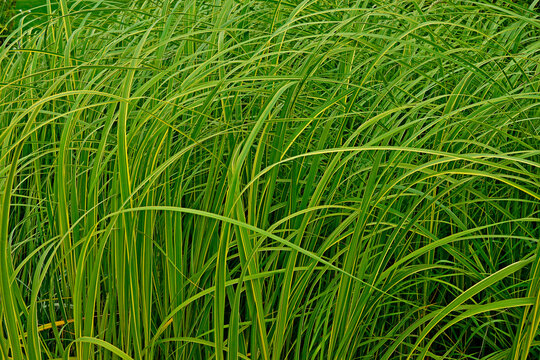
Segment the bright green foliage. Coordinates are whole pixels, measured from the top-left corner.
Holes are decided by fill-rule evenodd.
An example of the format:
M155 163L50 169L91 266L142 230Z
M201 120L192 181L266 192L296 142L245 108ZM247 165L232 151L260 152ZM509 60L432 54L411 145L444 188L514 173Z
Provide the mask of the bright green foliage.
M13 0L1 0L0 3L0 45L10 28L9 21L12 15L14 9L15 1Z
M41 6L47 4L47 0L16 0L16 5L17 9L19 9L23 10L30 9Z
M540 29L539 2L492 1L190 0L179 1L51 0L31 17L23 13L13 20L18 25L0 48L0 359L8 359L457 359L540 359L540 259L538 254L540 197Z

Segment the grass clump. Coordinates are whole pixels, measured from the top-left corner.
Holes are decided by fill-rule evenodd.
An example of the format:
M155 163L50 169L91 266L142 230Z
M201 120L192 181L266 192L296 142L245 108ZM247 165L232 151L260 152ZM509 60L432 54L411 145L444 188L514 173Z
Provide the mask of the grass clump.
M9 21L12 15L12 12L16 1L10 0L3 0L0 4L0 45L6 36L10 29Z
M0 358L7 359L524 359L539 357L540 258L538 254L540 195L540 24L537 3L498 1L236 1L179 1L47 1L36 19L19 15L16 28L0 48Z

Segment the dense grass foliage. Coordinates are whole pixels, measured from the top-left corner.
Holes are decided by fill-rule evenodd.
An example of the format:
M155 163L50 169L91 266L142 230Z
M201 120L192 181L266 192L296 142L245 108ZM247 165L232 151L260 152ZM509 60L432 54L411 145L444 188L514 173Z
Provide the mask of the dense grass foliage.
M6 36L10 29L9 21L12 17L13 8L15 3L15 0L3 0L0 3L0 45Z
M190 0L178 1L48 1L37 17L21 13L13 22L18 25L0 48L0 359L27 359L536 359L540 357L540 259L538 255L540 195L540 2L487 1Z

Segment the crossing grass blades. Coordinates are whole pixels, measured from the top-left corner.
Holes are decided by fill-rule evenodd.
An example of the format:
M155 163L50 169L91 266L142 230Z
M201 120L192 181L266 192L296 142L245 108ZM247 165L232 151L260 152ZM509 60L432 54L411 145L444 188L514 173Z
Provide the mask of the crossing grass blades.
M540 196L540 21L537 1L489 1L187 0L183 1L47 0L36 15L18 14L0 52L0 359L292 359L539 359L540 259L538 255Z

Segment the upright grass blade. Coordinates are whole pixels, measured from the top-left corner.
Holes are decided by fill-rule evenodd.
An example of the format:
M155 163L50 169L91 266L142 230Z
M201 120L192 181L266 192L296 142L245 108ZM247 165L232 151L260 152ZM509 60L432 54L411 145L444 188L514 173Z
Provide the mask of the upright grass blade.
M413 359L539 359L538 331L540 208L540 21L537 1L370 1L298 0L288 1L48 0L14 16L0 46L0 358L5 359Z

